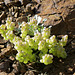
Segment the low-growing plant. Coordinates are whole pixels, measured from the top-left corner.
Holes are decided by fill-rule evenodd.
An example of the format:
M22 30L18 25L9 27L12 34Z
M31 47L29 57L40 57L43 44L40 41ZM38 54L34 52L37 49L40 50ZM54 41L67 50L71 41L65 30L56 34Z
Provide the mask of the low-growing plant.
M66 58L67 54L64 47L66 45L68 37L67 35L63 36L61 40L57 40L55 35L50 36L52 35L50 35L51 31L49 30L51 30L51 26L47 27L44 27L43 24L40 23L41 19L41 17L39 16L37 16L31 20L30 21L26 23L27 22L22 22L17 28L14 22L12 22L11 18L7 18L6 22L7 23L3 25L3 23L0 27L0 32L2 36L2 38L3 36L5 40L10 40L10 42L14 44L14 47L17 51L18 52L16 56L16 59L20 61L21 62L26 63L24 64L31 62L40 62L45 64L46 65L51 64L53 61L53 56L55 56L59 58L61 57L62 58Z

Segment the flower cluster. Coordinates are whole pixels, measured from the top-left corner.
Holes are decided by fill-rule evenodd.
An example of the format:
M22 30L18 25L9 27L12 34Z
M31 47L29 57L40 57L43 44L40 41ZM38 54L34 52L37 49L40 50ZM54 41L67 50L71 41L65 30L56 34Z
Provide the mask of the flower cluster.
M67 35L63 36L61 40L57 41L56 36L54 35L52 36L50 35L51 31L50 33L51 26L49 27L44 27L42 23L42 25L39 24L41 20L41 18L36 16L36 18L34 18L29 22L25 23L27 22L22 22L19 26L18 28L14 28L16 27L14 22L12 22L11 18L7 18L6 23L5 25L1 25L0 28L0 32L4 38L6 40L10 40L10 42L14 44L14 47L18 52L16 56L16 59L20 61L21 62L25 63L26 65L26 63L36 61L34 62L39 61L44 64L47 65L53 62L53 55L58 57L59 59L59 57L66 58L67 55L65 49L62 47L66 45L68 37ZM15 30L19 30L20 31L19 35L16 35Z

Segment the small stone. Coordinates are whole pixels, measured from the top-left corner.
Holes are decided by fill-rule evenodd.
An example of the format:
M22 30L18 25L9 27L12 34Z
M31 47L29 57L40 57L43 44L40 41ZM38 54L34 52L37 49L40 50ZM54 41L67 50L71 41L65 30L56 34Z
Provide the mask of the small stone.
M0 48L4 48L4 45L0 45Z
M14 16L15 12L12 12L12 16Z
M0 72L0 75L8 75L8 74L4 72Z
M14 75L16 74L12 72L7 75Z
M69 71L73 71L73 68L68 68Z
M2 20L2 24L5 24L5 20Z
M14 16L16 19L18 16L18 12L16 12Z
M9 59L13 61L16 59L12 56L10 56Z
M63 75L62 71L61 73L60 71L59 75Z
M23 75L35 75L33 71L28 71Z

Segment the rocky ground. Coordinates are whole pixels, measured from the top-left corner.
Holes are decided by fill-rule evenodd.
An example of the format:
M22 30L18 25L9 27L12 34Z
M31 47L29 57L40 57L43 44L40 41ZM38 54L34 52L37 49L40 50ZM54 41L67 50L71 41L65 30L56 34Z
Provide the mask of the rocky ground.
M7 18L8 17L12 17L12 21L16 23L17 25L18 21L20 23L23 21L27 22L27 18L30 17L32 17L37 14L38 15L42 17L42 19L45 19L46 17L47 21L43 24L46 26L47 26L51 25L52 27L52 34L54 34L59 38L60 38L64 35L67 34L69 37L68 43L67 44L65 48L66 48L66 51L68 55L66 59L62 59L54 58L54 62L51 64L47 66L43 65L45 64L33 63L35 62L27 64L26 65L22 63L19 63L15 58L15 54L16 56L17 51L13 49L13 45L8 41L3 40L3 39L0 34L0 75L40 75L40 74L42 75L46 73L48 74L46 75L75 75L75 0L0 0L0 24L5 24L5 22Z

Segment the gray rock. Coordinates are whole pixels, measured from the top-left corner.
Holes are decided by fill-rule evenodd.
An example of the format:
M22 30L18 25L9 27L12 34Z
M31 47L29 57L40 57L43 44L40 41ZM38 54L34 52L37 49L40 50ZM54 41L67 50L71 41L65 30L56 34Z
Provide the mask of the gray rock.
M75 0L64 0L66 1L62 0L43 0L41 3L41 5L37 11L38 14L37 15L41 16L43 19L42 18L42 22L44 18L45 19L46 17L47 21L45 22L44 23L45 26L51 26L49 25L53 26L52 29L52 33L55 34L67 34L68 31L75 31Z

